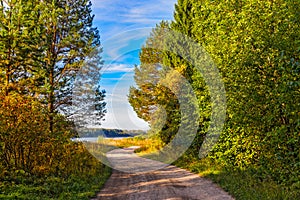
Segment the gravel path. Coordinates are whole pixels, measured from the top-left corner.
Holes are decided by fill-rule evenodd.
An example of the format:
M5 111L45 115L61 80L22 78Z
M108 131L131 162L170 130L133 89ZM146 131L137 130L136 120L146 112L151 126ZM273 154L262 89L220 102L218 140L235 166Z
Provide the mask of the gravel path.
M108 159L112 164L115 170L113 171L112 175L101 190L93 200L164 200L194 200L198 199L205 200L233 200L233 198L219 187L210 181L197 175L171 165L168 165L136 156L133 152L136 147L113 150L107 154ZM151 171L153 169L149 166L155 166L157 170Z

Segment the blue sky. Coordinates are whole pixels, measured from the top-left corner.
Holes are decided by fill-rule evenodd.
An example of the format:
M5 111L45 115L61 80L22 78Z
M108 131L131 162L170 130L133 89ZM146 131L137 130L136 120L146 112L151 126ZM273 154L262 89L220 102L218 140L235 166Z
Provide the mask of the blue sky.
M102 123L102 127L107 128L136 129L148 130L148 124L142 120L138 118L127 100L128 91L130 86L134 85L133 76L133 69L135 64L139 64L138 54L142 45L153 27L162 20L173 20L174 5L177 0L130 0L126 1L122 0L92 0L93 8L93 13L95 14L94 25L99 28L103 48L103 52L102 56L105 62L104 66L102 70L101 87L106 90L107 94L106 100L108 113L105 117L105 121Z

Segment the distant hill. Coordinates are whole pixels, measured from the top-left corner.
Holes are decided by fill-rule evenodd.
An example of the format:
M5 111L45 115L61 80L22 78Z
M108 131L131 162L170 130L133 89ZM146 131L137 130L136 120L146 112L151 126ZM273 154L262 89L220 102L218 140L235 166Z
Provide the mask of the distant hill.
M102 128L100 129L88 129L83 132L82 132L78 135L81 137L97 137L101 136L110 138L115 137L132 137L138 135L145 134L146 132L147 131L139 130L131 130L113 129L106 129Z

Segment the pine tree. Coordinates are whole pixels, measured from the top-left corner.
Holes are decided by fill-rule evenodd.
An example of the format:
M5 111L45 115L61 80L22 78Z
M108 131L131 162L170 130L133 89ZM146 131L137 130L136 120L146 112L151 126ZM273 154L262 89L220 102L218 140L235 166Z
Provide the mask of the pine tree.
M149 122L151 121L151 116L157 107L153 106L157 103L156 100L157 85L159 81L162 77L162 71L161 73L162 65L163 54L164 42L164 37L165 33L163 33L169 29L169 23L163 21L153 29L144 46L143 46L139 56L140 57L141 65L135 67L135 74L134 78L138 88L132 87L130 88L129 97L129 101L139 117Z
M85 62L85 65L77 72L75 80L73 84L72 97L72 106L68 107L65 107L65 113L69 113L68 118L74 122L78 129L76 130L85 129L100 125L106 112L105 108L106 104L104 100L106 92L105 90L101 90L100 85L101 71L102 63L103 63L99 52L103 49L95 49L95 51L91 53Z
M177 4L175 4L174 20L172 21L171 26L172 30L178 31L185 35L189 37L193 37L193 32L195 13L196 13L195 0L178 0Z
M94 74L97 80L92 83L98 85L100 77L99 72L103 62L99 54L103 51L100 47L100 38L98 30L92 26L93 18L91 7L91 2L87 0L74 1L70 0L66 1L50 0L45 1L27 0L11 0L7 1L1 1L0 14L1 23L0 26L0 53L1 57L0 66L1 73L0 78L3 92L7 95L12 91L28 95L37 97L42 103L47 104L48 110L49 131L53 133L54 117L58 111L66 116L72 115L71 104L72 94L76 73L84 67L89 70L93 70L99 73Z
M191 86L198 100L198 105L200 109L200 113L193 113L199 116L199 126L198 133L192 145L193 153L198 152L209 126L211 114L211 101L207 86L199 69L205 62L205 57L200 57L202 56L200 52L195 52L195 48L196 40L195 33L198 33L195 24L195 16L199 8L198 7L197 1L179 0L175 6L174 18L170 25L172 30L170 39L167 40L166 44L169 51L165 52L163 62L165 66L168 66L175 70L183 76L184 76ZM195 110L190 112L196 112ZM203 72L205 71L203 67Z
M66 106L70 106L73 86L76 74L86 63L85 62L100 46L100 38L98 30L92 26L93 18L90 0L75 0L61 1L56 0L45 2L47 6L42 12L42 16L45 22L42 36L44 40L43 46L47 47L44 53L42 70L38 73L41 75L40 79L43 80L43 89L41 93L44 97L45 102L48 104L49 120L49 131L53 133L53 116L58 111L67 112ZM98 64L101 64L102 60L98 60ZM70 113L63 113L67 115Z
M171 90L170 83L176 83L177 80L171 80L170 77L174 77L170 71L170 67L163 65L166 53L165 46L166 45L165 41L169 34L170 30L169 24L163 21L155 27L151 33L142 49L140 56L141 66L135 68L135 81L137 85L137 88L133 87L130 88L129 101L139 117L150 123L151 131L157 135L165 144L169 143L177 132L180 125L180 119L181 115L179 111L179 103L174 91ZM164 114L158 118L159 113Z
M0 72L1 70L0 81L1 87L6 96L12 91L20 93L32 93L32 84L34 81L34 68L39 67L41 63L38 58L42 53L43 47L39 46L41 40L40 33L40 21L38 13L40 9L39 1L15 0L10 0L6 1L0 1L0 44L0 53L1 57L0 64Z

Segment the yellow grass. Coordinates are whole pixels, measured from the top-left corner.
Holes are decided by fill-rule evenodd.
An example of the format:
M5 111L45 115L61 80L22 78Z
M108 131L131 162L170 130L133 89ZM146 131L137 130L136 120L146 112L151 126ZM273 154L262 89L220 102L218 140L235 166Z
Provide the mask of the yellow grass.
M140 146L140 148L135 150L135 152L139 155L143 155L155 152L159 150L162 146L162 144L159 140L152 138L148 138L137 136L132 138L114 139L108 139L100 138L99 137L98 142L103 144L116 146L120 148L124 148L132 146Z

